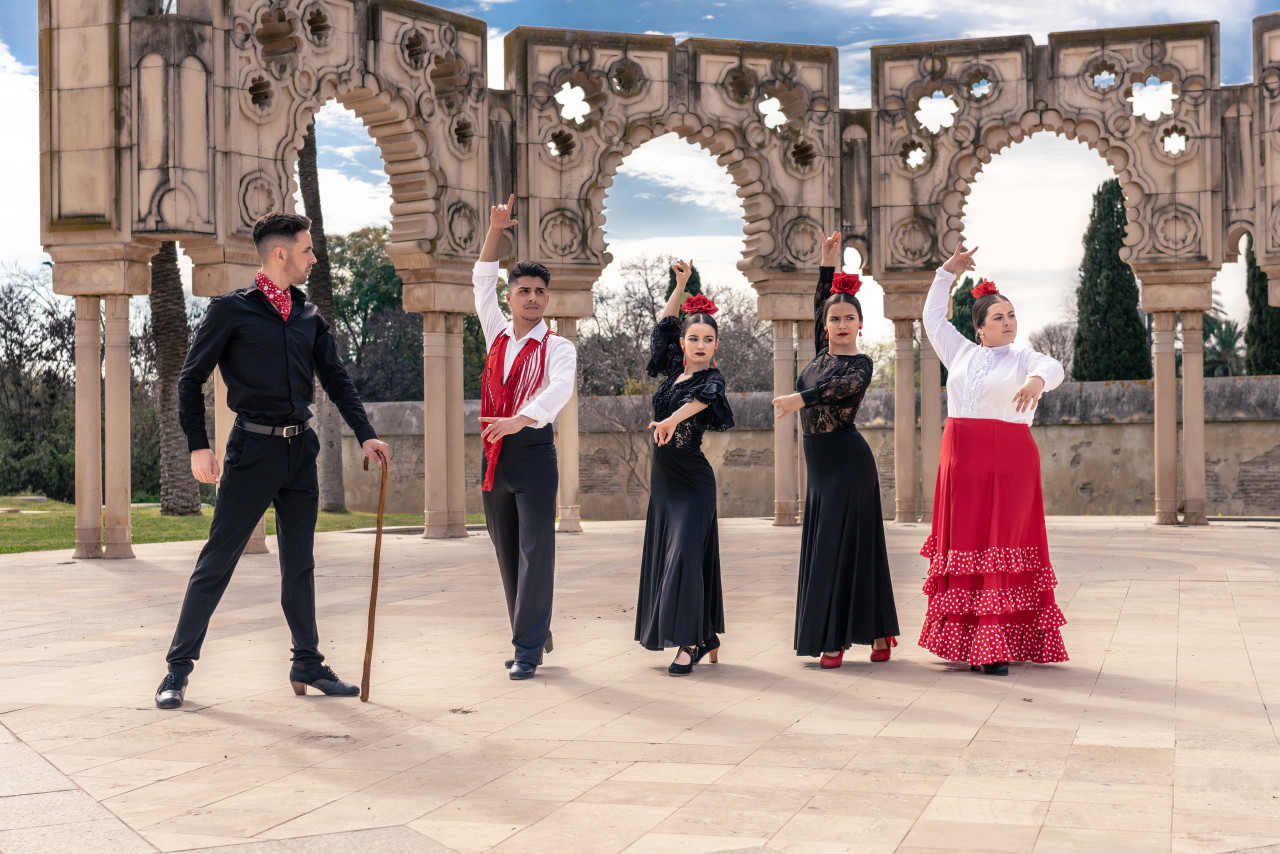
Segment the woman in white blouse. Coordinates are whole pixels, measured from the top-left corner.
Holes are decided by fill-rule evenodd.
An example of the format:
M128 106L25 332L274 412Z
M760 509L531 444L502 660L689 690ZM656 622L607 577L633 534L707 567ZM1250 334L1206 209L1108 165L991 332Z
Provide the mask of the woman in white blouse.
M969 342L946 318L950 292L957 275L972 269L975 250L964 251L962 244L937 272L923 310L923 325L932 345L947 370L948 417L942 442L931 534L919 553L931 561L924 591L930 601L918 644L944 659L964 662L991 675L1007 675L1009 661L1051 662L1068 660L1059 629L1066 622L1054 599L1055 578L1049 558L1042 499L1039 454L1029 429L1039 395L1060 385L1065 374L1058 360L1013 343L1018 329L1013 304L985 280L974 290L973 325L980 343Z

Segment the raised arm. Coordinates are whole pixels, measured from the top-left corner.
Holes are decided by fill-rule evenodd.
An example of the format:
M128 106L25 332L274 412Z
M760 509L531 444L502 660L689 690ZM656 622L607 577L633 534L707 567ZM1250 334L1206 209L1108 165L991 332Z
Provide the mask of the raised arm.
M676 277L676 284L663 310L661 317L678 317L680 308L684 301L685 288L692 273L692 261L677 260L670 266Z
M508 227L518 224L518 220L512 218L516 198L512 193L507 204L492 206L490 224L477 262L473 271L473 286L476 311L481 321L486 340L486 348L490 347L496 337L508 323L499 305L496 288L499 266L499 249L503 231Z
M923 311L922 323L929 340L943 365L949 367L953 359L965 348L979 346L965 338L947 319L947 310L951 288L958 274L975 268L972 259L978 248L966 252L960 242L951 257L938 270L928 293Z
M831 288L836 267L839 266L839 257L842 244L842 235L840 231L833 231L829 237L820 231L822 248L819 276L815 292L814 311L816 353L820 353L829 347L829 341L825 326L824 306L831 293Z

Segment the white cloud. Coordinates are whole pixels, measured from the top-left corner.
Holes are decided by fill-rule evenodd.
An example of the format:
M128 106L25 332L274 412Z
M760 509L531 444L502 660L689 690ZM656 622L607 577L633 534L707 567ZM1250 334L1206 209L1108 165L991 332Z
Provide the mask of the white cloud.
M742 207L729 174L704 151L670 133L640 146L625 159L618 170L619 175L646 181L667 190L666 199L675 203L701 206L723 214L742 215Z
M620 287L622 280L621 268L622 264L643 254L651 256L669 255L692 260L697 267L706 293L713 299L723 290L749 288L749 283L735 264L742 258L743 237L723 235L689 236L610 240L608 248L615 259L602 273L598 286L605 288Z
M5 163L4 204L0 206L0 259L29 267L38 266L46 257L40 244L40 195L38 74L36 68L19 64L6 44L0 41L0 90L6 94L6 129L0 136L0 163Z
M490 28L487 33L487 67L486 71L489 88L501 90L506 88L505 77L505 37L508 32L497 28Z
M390 186L384 180L380 185L365 181L335 169L321 168L317 170L326 233L342 234L369 226L390 224ZM295 192L295 204L298 211L303 210L300 194Z

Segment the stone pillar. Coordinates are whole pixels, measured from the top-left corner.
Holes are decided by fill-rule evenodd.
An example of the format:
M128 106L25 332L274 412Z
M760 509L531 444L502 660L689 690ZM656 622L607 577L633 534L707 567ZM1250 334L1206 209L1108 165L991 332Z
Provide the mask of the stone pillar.
M453 538L466 538L465 439L463 405L464 396L463 333L465 318L462 314L451 313L445 315L446 335L446 396L445 400L448 470L446 491L448 512L446 536Z
M920 483L922 496L922 522L931 522L939 462L942 431L940 361L927 336L920 335L920 421L921 467Z
M1203 313L1198 311L1183 311L1181 315L1182 327L1182 437L1184 525L1207 525L1207 517L1204 422L1203 324Z
M556 423L559 484L557 499L559 517L557 531L564 533L581 533L579 482L579 455L578 396L576 378L573 395L558 415ZM561 317L556 319L556 332L577 347L577 317Z
M793 414L774 421L774 442L775 526L791 526L797 524L798 495L796 469L796 442L795 438L797 415ZM774 396L780 396L794 391L795 375L795 356L793 334L794 321L789 320L773 320Z
M915 468L916 444L914 338L914 320L894 320L895 340L894 448L895 454L895 522L913 522L917 521L916 476Z
M104 432L105 507L103 541L103 558L132 558L130 516L131 478L130 422L131 418L130 375L129 295L109 295L104 298L105 335Z
M424 402L424 470L425 492L424 538L449 538L449 515L448 488L449 466L448 424L448 349L447 314L443 312L427 312L423 314Z
M801 371L816 357L815 325L814 321L803 321L797 321L797 370ZM797 450L796 457L797 463L798 515L798 523L802 524L805 510L805 500L807 493L807 466L804 453L802 428L797 424ZM795 391L794 387L789 391Z
M218 459L221 473L225 473L225 449L237 415L227 405L227 390L219 369L214 370L214 435L212 443L212 450ZM248 554L264 554L269 553L266 541L265 516L259 519L243 553Z
M75 439L76 443L75 486L76 544L73 558L99 558L103 556L102 541L103 488L102 483L101 314L101 299L96 296L76 296L75 351L76 373L75 400Z
M1175 313L1171 311L1153 312L1154 390L1154 465L1156 525L1176 525L1177 445L1176 369L1174 346Z

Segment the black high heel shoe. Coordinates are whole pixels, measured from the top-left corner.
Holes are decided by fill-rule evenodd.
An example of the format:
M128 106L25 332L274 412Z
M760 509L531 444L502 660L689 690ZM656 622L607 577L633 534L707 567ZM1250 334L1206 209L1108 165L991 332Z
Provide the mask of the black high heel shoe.
M970 670L975 672L981 670L985 675L1006 676L1010 673L1006 662L996 662L994 663L980 665L971 665Z
M689 655L691 661L687 664L679 664L674 659L668 669L669 675L676 676L681 676L690 674L693 670L694 665L700 656L698 656L698 648L690 646L681 646L676 656L677 660L681 652Z
M693 664L699 664L704 657L709 656L711 664L718 663L718 654L721 644L720 640L717 635L712 635L711 638L698 647L698 652L693 658Z

